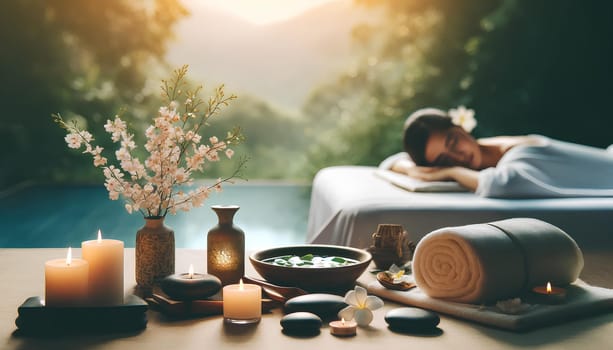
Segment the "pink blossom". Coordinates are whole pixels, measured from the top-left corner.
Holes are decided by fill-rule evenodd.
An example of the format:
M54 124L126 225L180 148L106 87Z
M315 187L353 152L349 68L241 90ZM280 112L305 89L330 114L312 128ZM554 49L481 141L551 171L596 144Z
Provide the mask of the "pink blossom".
M78 134L74 133L70 133L64 138L69 148L77 149L81 147L81 138Z
M214 187L217 192L221 192L222 190L222 182L220 177L219 179L218 177L217 182Z
M93 140L93 136L88 132L86 131L82 131L81 133L81 137L88 143L92 141Z
M188 178L188 175L183 168L178 168L175 172L175 178L177 182L177 183L181 183L185 182Z
M101 155L95 155L94 158L93 163L95 167L100 167L98 166L106 165L107 163L107 159L104 157L99 156Z

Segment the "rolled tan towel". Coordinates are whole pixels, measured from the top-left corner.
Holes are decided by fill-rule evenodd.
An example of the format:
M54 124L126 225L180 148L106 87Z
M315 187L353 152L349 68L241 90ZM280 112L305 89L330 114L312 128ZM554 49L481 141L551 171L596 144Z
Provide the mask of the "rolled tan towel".
M559 228L540 220L527 218L517 218L482 224L443 228L429 233L418 243L413 260L413 273L418 287L431 297L466 303L486 303L515 297L532 287L545 284L549 281L555 285L562 286L574 282L578 277L584 265L582 253L574 240Z

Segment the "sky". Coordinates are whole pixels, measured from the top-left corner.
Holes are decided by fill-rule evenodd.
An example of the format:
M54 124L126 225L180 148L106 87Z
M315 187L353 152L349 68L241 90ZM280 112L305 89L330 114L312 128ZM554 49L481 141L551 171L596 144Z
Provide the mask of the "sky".
M308 10L334 0L187 0L183 3L189 8L195 6L211 6L226 11L255 24L263 25L285 20L300 14Z
M351 50L351 30L357 22L366 17L361 7L354 6L352 0L181 0L190 13L176 25L174 41L170 43L167 55L168 62L173 66L189 65L191 78L201 83L214 84L224 83L229 90L242 96L250 95L292 114L297 112L314 89L335 77L354 61L355 56Z

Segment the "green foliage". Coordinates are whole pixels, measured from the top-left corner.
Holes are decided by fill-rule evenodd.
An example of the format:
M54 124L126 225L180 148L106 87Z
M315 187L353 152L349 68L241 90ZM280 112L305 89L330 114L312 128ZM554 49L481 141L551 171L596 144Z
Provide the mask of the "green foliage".
M233 148L237 154L245 154L250 158L246 168L243 172L244 176L249 179L259 178L276 179L303 179L307 177L303 170L306 159L304 151L307 145L307 140L304 133L304 122L300 119L286 114L251 96L241 96L237 101L232 103L232 107L221 112L218 118L209 126L211 134L218 134L234 126L240 125L246 140L242 145ZM215 164L216 169L211 169L211 174L219 174L228 171L231 166L230 162L223 162L223 164Z
M526 0L479 0L451 1L391 0L387 1L357 0L359 4L383 11L383 15L377 23L356 27L353 38L364 56L361 63L336 80L314 92L305 106L304 113L311 123L322 127L311 132L318 140L309 151L310 172L331 164L376 164L389 154L400 151L402 126L407 115L418 108L431 107L447 109L463 104L475 109L479 124L476 135L541 133L552 137L604 147L612 142L609 130L613 124L607 104L608 86L613 79L610 63L613 59L612 22L606 18L613 6L607 2L569 0L537 2Z
M86 128L101 130L103 123L123 106L136 104L145 106L153 99L146 87L146 79L155 73L155 67L161 65L167 42L172 34L172 25L187 12L176 0L158 0L147 2L134 2L126 0L84 1L57 0L15 0L4 3L0 15L0 40L3 44L0 60L0 102L3 106L2 123L0 130L0 155L4 165L0 174L0 189L23 180L49 181L90 180L96 172L85 158L66 151L62 131L54 127L48 115L56 110L71 120L79 120Z
M315 90L305 104L301 116L289 115L249 96L242 96L209 126L207 133L220 135L235 126L241 126L247 142L233 149L251 158L243 175L248 178L306 178L323 167L336 164L375 165L386 156L401 149L401 127L408 113L427 106L448 109L462 104L474 109L479 123L475 136L538 133L565 140L599 146L613 143L610 131L613 127L608 104L613 60L613 22L609 19L613 3L593 0L530 1L526 0L355 0L358 5L372 9L373 20L353 29L354 46L362 58L342 75ZM126 118L132 130L144 130L159 105L159 78L168 72L162 60L175 23L187 13L177 0L127 1L14 0L5 2L0 13L0 38L3 45L0 60L0 102L3 107L0 141L1 156L0 189L23 180L100 182L100 176L88 158L66 150L62 131L52 125L49 114L54 111L88 129L101 131L95 136L108 151L114 149L108 138L103 137L103 124L124 107L130 108ZM236 168L238 158L206 170L207 176L221 176Z

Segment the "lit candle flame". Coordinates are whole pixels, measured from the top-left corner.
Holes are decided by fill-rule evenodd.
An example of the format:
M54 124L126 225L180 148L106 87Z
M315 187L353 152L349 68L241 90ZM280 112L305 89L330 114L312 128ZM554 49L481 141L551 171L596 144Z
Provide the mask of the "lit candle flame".
M189 279L193 279L194 269L193 264L190 264L188 272L188 277Z
M546 290L547 294L551 294L552 292L552 287L550 282L547 282Z
M71 265L72 258L72 254L71 247L69 247L68 250L66 260L66 265L69 266Z
M244 285L242 279L242 277L239 281L239 290L242 291L244 290Z
M101 231L99 228L98 233L97 242L100 243L101 243L102 240Z
M341 324L344 326L345 323L344 316L341 320Z

